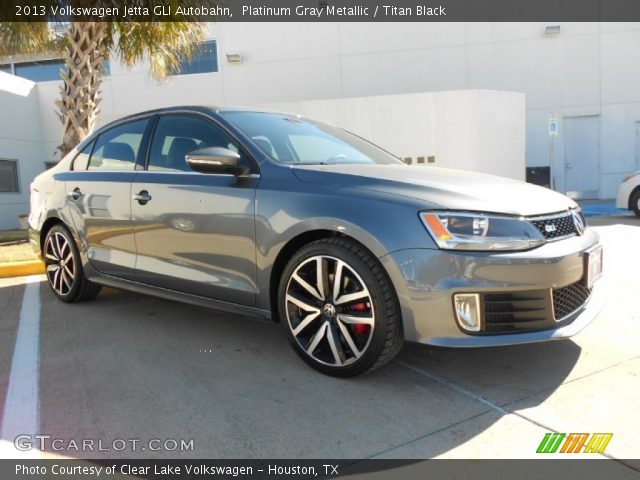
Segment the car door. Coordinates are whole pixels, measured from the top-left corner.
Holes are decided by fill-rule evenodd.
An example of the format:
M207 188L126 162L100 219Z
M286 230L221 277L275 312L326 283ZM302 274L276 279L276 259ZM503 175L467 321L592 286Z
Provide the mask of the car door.
M146 169L136 177L132 190L133 197L132 210L137 251L136 276L139 282L197 295L248 305L255 304L256 284L254 208L255 192L259 178L255 165L241 147L220 127L205 116L193 113L159 115L150 144ZM204 147L222 147L237 150L241 155L241 161L249 164L253 173L242 177L226 174L199 173L192 171L185 161L185 154Z
M136 168L136 160L143 150L142 145L149 122L149 118L142 118L118 125L100 134L94 141L87 145L74 161L73 170L66 175L65 184L70 214L74 225L92 266L102 273L128 278L133 278L136 254L131 217L131 186Z

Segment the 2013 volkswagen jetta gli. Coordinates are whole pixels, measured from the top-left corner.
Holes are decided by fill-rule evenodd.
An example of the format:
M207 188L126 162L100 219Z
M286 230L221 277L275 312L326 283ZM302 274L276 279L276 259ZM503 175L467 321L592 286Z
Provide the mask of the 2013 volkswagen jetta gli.
M296 352L311 366L330 375L351 376L379 367L394 357L405 340L452 348L517 344L573 336L593 319L603 304L596 280L601 273L602 251L597 234L585 226L585 219L578 205L564 195L514 180L475 173L407 165L375 145L341 129L298 116L251 110L186 107L149 111L116 121L93 133L55 167L37 177L31 188L30 239L44 260L50 288L61 301L73 302L95 298L103 284L236 312L269 316L282 324Z

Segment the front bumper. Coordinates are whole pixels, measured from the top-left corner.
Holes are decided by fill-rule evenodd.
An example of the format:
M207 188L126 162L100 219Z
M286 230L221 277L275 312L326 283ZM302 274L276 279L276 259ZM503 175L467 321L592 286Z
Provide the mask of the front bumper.
M599 236L589 228L584 235L548 243L538 248L524 252L501 253L483 252L461 252L432 249L415 249L401 250L383 256L381 260L392 280L400 302L403 318L405 340L438 346L455 347L473 347L507 345L536 342L568 337L576 334L595 318L605 302L597 281L587 301L557 325L551 320L549 328L514 333L472 334L464 332L456 322L452 299L455 293L512 293L563 288L581 281L585 274L584 252L598 246Z

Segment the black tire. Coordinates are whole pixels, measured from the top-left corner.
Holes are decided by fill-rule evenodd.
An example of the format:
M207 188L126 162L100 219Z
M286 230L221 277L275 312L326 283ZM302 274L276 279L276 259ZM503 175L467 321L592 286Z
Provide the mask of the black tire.
M344 238L327 238L310 243L294 254L283 271L278 287L278 312L280 320L295 351L305 362L320 372L337 377L348 377L363 374L378 368L392 360L402 347L404 341L400 309L392 284L377 259L358 243ZM320 268L312 264L327 265L321 269L326 275L325 287L319 287L320 281L316 281L314 289L324 299L323 291L328 291L329 300L313 299L308 294L310 290L301 289L301 284L293 278L294 273L304 275L302 268ZM311 331L307 344L302 333L294 334L294 329L298 328L305 320L309 310L299 308L288 294L300 293L310 302L315 301L314 307L322 312L301 331ZM338 261L342 262L340 279L344 275L345 291L351 285L357 294L367 291L367 302L337 304L351 293L344 293L333 299ZM348 313L355 307L366 311L361 315L373 317L372 326L359 326L358 330L369 328L369 337L357 345L358 335L355 324L348 324L338 319L356 318ZM327 364L318 358L323 351L325 356L333 357L334 364ZM326 302L335 303L333 313L325 314ZM311 348L316 336L322 337L319 344ZM335 260L333 278L329 272ZM351 344L345 338L349 332ZM329 336L334 340L331 347ZM341 354L336 356L336 349ZM323 336L320 331L325 328ZM307 348L313 350L309 354Z
M86 301L95 298L101 290L101 286L88 280L83 271L81 258L78 249L71 233L61 223L52 227L47 234L44 241L43 256L45 263L47 280L52 291L57 298L67 303Z
M632 194L630 198L630 206L631 208L634 212L636 216L640 217L640 188L636 188L636 189Z

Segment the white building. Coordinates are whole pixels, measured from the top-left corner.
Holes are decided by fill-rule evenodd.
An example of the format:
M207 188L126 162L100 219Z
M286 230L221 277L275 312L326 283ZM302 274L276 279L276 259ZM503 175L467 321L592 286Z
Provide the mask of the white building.
M623 175L640 168L640 23L222 23L209 26L209 47L192 69L209 72L174 76L164 86L151 83L144 64L130 70L113 62L104 83L103 116L108 118L156 107L183 104L254 105L261 104L302 105L314 100L457 90L495 90L524 93L526 128L526 166L547 166L552 155L556 190L591 198L613 198ZM35 174L53 160L60 128L52 106L60 88L57 80L37 82L26 97L2 92L0 77L0 158L18 163L0 161L0 229L15 226L17 214L28 211L28 185ZM9 64L0 60L0 71L46 79L55 65ZM513 131L502 128L511 121L500 117L504 110L488 108L478 122L495 124L499 135L491 141L508 143ZM553 113L559 121L559 133L551 147L548 122ZM414 152L435 157L438 165L439 151ZM16 171L19 179L6 177ZM7 192L13 184L19 192ZM413 152L394 152L403 157Z

